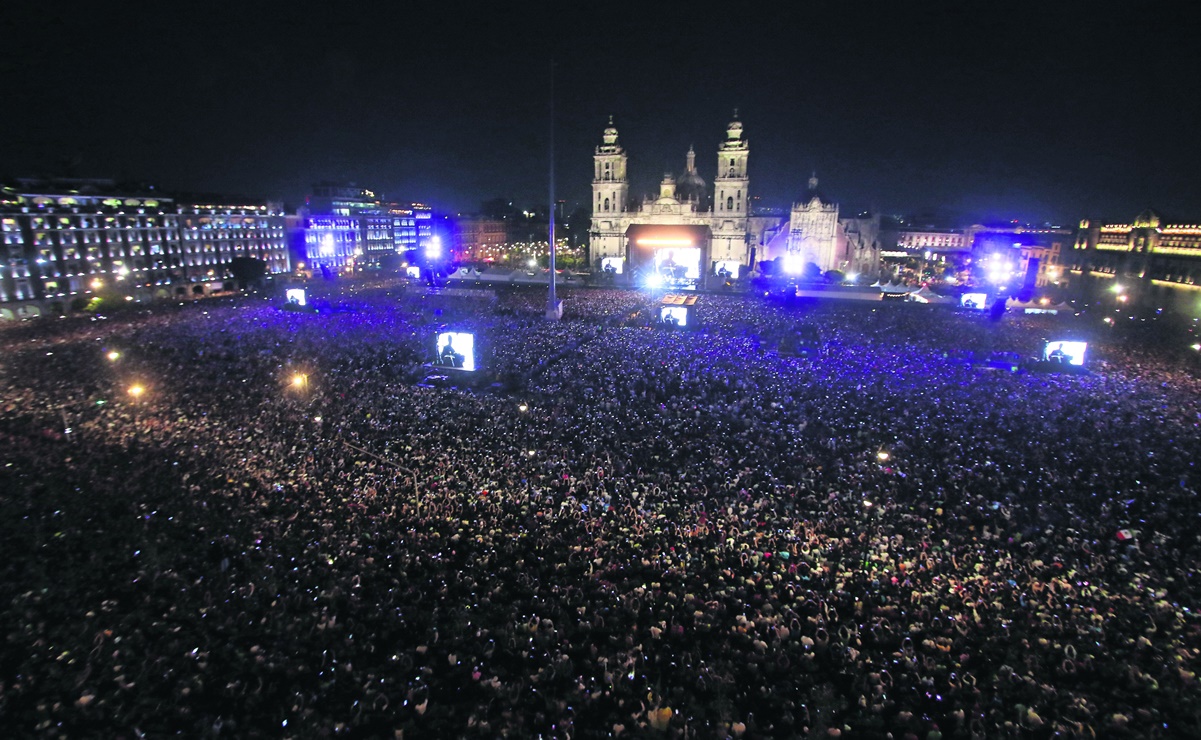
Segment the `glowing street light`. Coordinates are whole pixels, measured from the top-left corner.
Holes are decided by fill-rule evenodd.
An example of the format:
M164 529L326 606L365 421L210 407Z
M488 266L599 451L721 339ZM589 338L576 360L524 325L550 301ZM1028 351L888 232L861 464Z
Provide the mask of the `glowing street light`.
M527 412L529 408L527 404L523 403L518 406L518 410L523 413Z
M104 284L103 280L99 278L96 278L91 281L90 286L93 290L99 290L103 288Z
M145 388L139 384L135 384L129 387L128 392L136 401L144 394Z
M115 350L108 352L106 356L108 360L114 362L118 360L121 356L119 352Z
M307 390L308 384L308 374L296 373L291 377L291 385L298 390Z
M880 450L877 454L877 457L880 462L887 462L890 458L890 454L884 450Z

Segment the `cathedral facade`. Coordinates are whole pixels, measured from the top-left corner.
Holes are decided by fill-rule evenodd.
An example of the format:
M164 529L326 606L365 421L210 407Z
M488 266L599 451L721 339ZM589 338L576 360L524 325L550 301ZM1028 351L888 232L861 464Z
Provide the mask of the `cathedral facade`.
M628 158L611 119L595 151L590 246L593 270L624 277L623 281L642 287L702 288L711 281L747 276L758 267L757 261L775 259L783 271L794 273L837 270L871 276L879 270L879 216L840 217L838 205L818 193L816 176L810 179L808 192L793 207L789 218L751 216L748 167L749 147L736 112L717 151L717 168L711 192L695 167L695 151L687 151L685 171L677 178L667 174L660 183L658 194L634 203L629 194Z
M743 124L736 118L727 126L726 139L718 147L718 168L710 200L708 187L695 168L695 152L690 149L686 158L686 170L678 179L668 174L662 179L657 197L647 197L637 206L630 201L628 174L628 155L618 141L618 131L611 122L604 132L602 142L595 150L590 248L595 270L624 275L634 284L683 288L702 287L709 279L744 274L751 266L749 215L748 143L743 137Z
M815 174L809 179L807 191L800 201L793 204L786 227L779 229L763 251L765 259L780 258L784 271L795 274L817 271L822 273L833 271L865 276L878 274L880 262L880 215L862 214L852 217L840 216L839 204L825 197L818 189L818 181Z

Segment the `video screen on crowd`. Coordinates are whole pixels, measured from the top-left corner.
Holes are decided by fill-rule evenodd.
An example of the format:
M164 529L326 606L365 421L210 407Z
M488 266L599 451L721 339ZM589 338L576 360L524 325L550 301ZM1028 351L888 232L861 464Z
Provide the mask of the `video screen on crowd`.
M618 257L606 257L601 259L601 273L619 275L624 273L624 258Z
M684 306L662 306L660 314L660 321L665 324L673 326L683 327L687 325L688 317L688 308Z
M442 332L437 335L435 365L442 367L472 371L476 369L474 353L474 334L465 332Z
M1046 344L1043 357L1047 362L1056 362L1078 366L1083 366L1087 347L1087 342L1071 341L1053 341Z
M722 278L733 279L738 279L742 264L736 261L717 261L715 267L715 275Z
M701 249L693 247L659 249L654 252L654 259L655 271L667 284L687 280L695 280L700 278L700 265Z
M961 307L965 308L981 310L987 309L988 305L988 295L985 293L966 293L961 296Z
M286 298L288 303L293 305L304 306L306 305L306 291L302 288L292 288L286 290Z
M420 267L416 266L408 266L406 269L406 277L413 279L421 279L421 272Z

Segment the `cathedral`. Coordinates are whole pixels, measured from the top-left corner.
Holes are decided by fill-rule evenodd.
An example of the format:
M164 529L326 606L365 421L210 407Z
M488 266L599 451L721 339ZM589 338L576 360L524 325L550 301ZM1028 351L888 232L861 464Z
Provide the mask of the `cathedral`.
M752 216L750 206L748 166L749 146L743 135L743 125L736 112L717 151L717 171L711 191L695 167L695 151L688 149L685 171L677 178L667 174L660 184L657 197L648 196L636 205L629 194L628 159L611 118L595 151L590 248L594 269L639 286L691 289L704 287L712 281L748 276L764 260L776 259L783 269L800 274L803 269L840 270L871 274L879 260L878 236L879 219L839 219L837 204L827 201L816 191L816 177L810 180L810 192L792 210L790 218Z

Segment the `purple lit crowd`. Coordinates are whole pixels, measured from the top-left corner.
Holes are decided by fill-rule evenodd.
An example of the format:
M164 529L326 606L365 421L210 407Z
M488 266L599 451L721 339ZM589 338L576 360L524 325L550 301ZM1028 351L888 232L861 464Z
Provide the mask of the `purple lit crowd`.
M1083 327L1088 317L987 318L937 306L783 305L760 296L700 296L685 331L656 325L657 309L642 292L569 290L561 323L543 319L544 294L522 293L435 310L401 288L329 293L319 314L282 310L264 299L221 299L87 318L48 319L0 327L0 726L8 737L719 738L1160 738L1201 736L1201 591L1194 590L1201 550L1201 381L1174 356L1094 336L1091 374L1016 373L970 362L995 351L1035 355L1052 332ZM471 390L419 386L440 326L476 332L483 383ZM802 325L818 332L799 354L779 351Z

